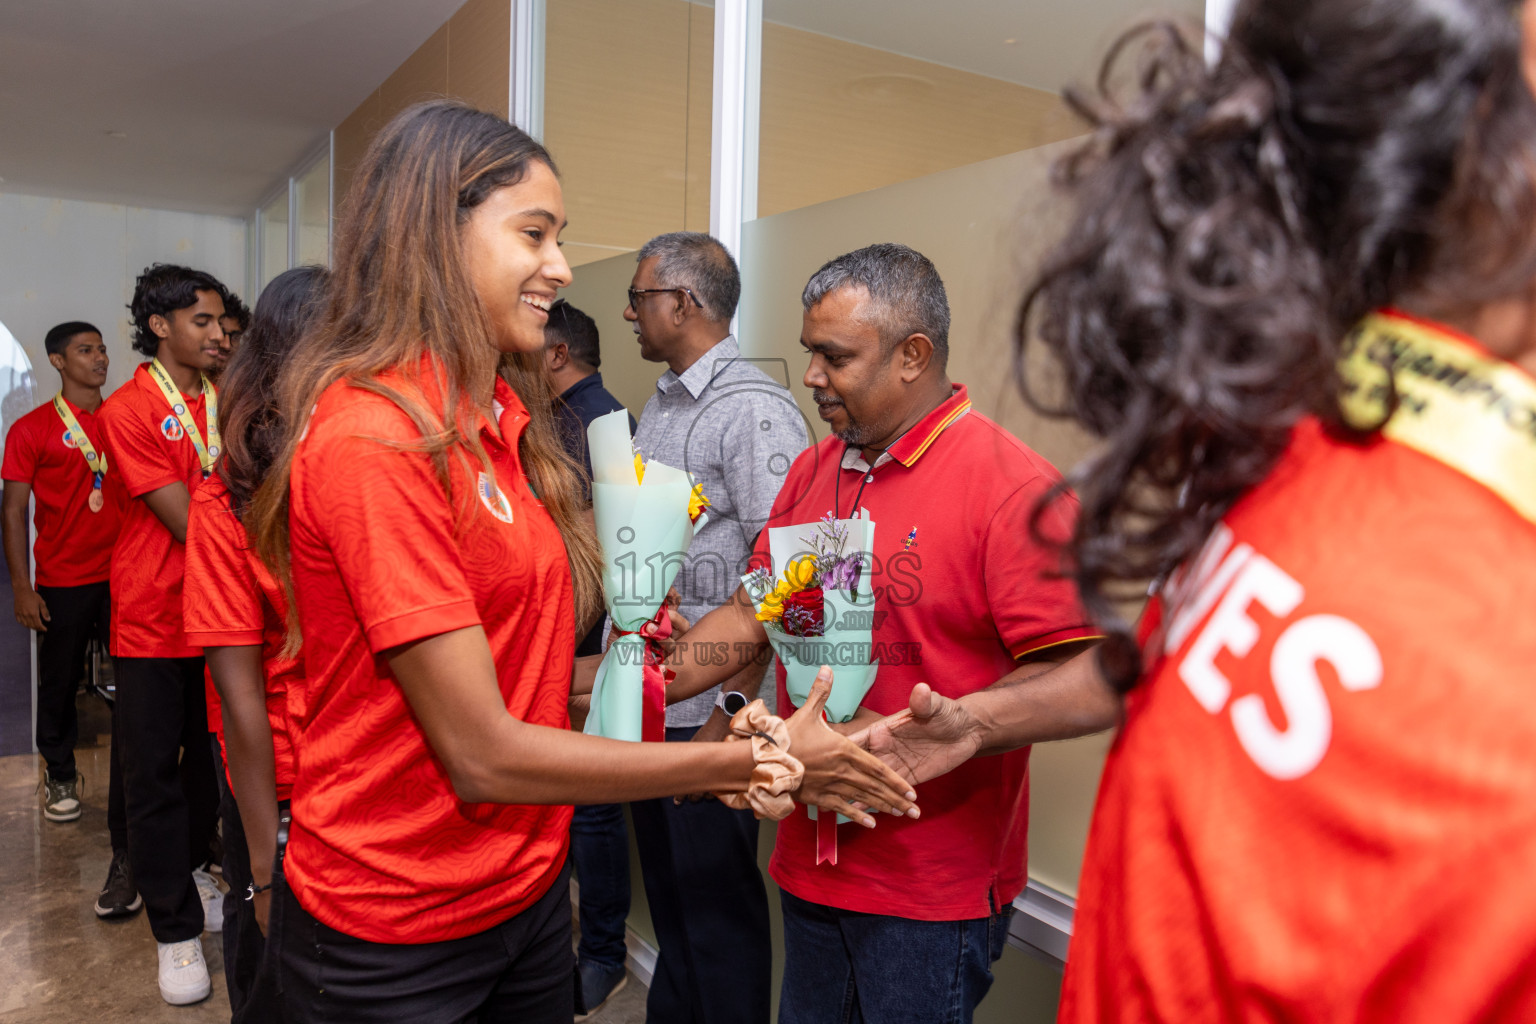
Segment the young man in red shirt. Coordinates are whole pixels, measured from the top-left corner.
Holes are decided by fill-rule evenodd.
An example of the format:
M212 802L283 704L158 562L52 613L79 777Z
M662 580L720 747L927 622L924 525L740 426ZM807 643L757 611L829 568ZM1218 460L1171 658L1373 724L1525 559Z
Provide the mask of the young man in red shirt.
M199 937L204 928L221 928L222 909L213 880L195 869L204 863L217 815L218 792L208 733L203 658L184 633L182 607L185 532L191 496L211 470L218 454L217 395L206 375L222 347L223 286L208 274L178 266L155 264L139 277L131 307L135 329L134 348L151 359L102 406L101 421L130 501L110 571L113 591L112 650L116 663L130 861L159 947L161 995L170 1004L193 1003L209 995L210 985Z
M81 814L74 749L78 734L75 695L92 636L106 643L110 610L109 569L123 514L123 492L110 468L104 434L97 420L109 360L103 338L95 326L77 321L54 326L44 338L49 362L61 375L61 389L53 400L16 421L6 440L4 462L3 534L18 622L39 633L36 744L47 765L43 802L44 818L57 822L75 821ZM127 862L127 842L118 745L111 749L108 815L113 861L95 909L101 917L128 916L141 905ZM27 571L28 499L36 500L35 589Z
M847 520L863 507L877 525L862 575L874 596L871 651L854 652L862 664L879 661L874 681L852 721L833 727L849 732L906 706L913 687L925 681L955 697L1005 684L1047 669L1096 638L1055 551L1032 533L1034 506L1060 479L1049 463L971 407L966 390L946 377L949 312L944 286L930 260L904 246L882 243L834 259L805 286L802 343L811 359L804 379L832 433L790 466L766 527L812 526L825 515ZM770 870L782 891L786 957L779 1012L784 1024L830 1024L847 1020L847 1006L882 1024L968 1021L992 982L991 965L1002 953L1013 902L1026 884L1028 748L997 758L979 760L925 785L922 818L882 821L876 830L836 828L836 859L820 864L817 824L799 812L780 823ZM732 650L740 657L767 649L767 636L743 590L689 632L669 701L702 691L739 664L700 665L688 653ZM1069 495L1052 503L1038 525L1049 535L1068 536L1077 506ZM768 561L768 529L757 538L756 557ZM779 666L779 707L791 705Z

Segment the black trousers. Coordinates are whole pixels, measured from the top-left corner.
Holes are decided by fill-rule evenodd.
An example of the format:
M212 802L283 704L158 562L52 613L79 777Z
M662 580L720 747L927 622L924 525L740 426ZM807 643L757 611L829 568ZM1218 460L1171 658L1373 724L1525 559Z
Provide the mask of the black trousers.
M204 930L204 912L190 872L207 859L208 842L217 821L219 794L208 739L202 658L165 659L120 657L115 659L117 698L115 733L122 758L130 862L156 941L174 942L196 937Z
M568 1024L573 1019L575 958L571 948L570 871L568 863L547 893L531 907L498 926L462 939L410 945L383 944L354 938L321 923L308 913L286 886L280 894L282 935L268 942L279 947L282 1018L291 1024L346 1021L350 1024L460 1024Z
M734 811L713 800L676 805L670 798L632 803L631 808L647 897L660 951L647 1002L647 1020L656 1024L767 1024L770 1012L771 950L768 902L757 860L758 823L750 811ZM668 728L668 742L690 740L697 728Z
M74 587L36 587L48 610L47 631L38 634L38 694L35 741L52 778L61 782L73 779L76 773L74 749L78 740L76 691L85 669L87 646L93 637L107 642L110 622L110 586L106 581Z
M257 940L253 943L246 941L244 931L240 932L240 955L242 962L255 968L245 976L246 987L237 1001L231 987L232 1024L280 1024L284 1022L279 985L282 936L286 933L283 922L287 896L284 872L284 860L290 809L287 801L280 801L278 840L271 876L271 889L266 936L261 935L252 906L242 895L240 902L246 906L240 920L249 919ZM231 929L229 912L226 908L224 956L228 965ZM230 894L226 896L226 907L237 897L232 885ZM226 853L226 880L229 861Z
M74 587L36 587L51 614L47 632L38 635L39 688L37 710L36 742L51 777L62 782L76 776L74 749L78 741L77 685L85 670L88 642L95 637L106 650L110 629L110 590L107 581ZM127 829L119 746L116 740L116 716L113 712L113 742L109 753L108 824L113 854L127 853Z
M258 925L252 902L246 898L253 877L249 850L238 805L228 783L216 736L210 735L209 740L220 795L219 818L222 825L222 865L224 881L230 889L223 902L222 943L225 978L232 1011L237 1014L248 1000L261 964L265 940Z

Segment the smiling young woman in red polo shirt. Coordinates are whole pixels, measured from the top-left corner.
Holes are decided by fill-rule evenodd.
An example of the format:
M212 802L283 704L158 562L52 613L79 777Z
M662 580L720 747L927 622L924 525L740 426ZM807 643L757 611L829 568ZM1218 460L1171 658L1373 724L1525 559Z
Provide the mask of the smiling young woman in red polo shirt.
M1209 68L1201 44L1164 25L1131 36L1138 74L1105 69L1117 92L1076 101L1096 128L1091 144L1063 165L1080 209L1019 317L1062 361L1073 414L1105 440L1077 482L1082 512L1071 548L1085 598L1112 635L1102 649L1018 688L948 700L918 686L907 716L871 728L869 744L922 780L980 753L1123 723L1102 779L1083 871L1059 1018L1069 1022L1524 1022L1536 1019L1536 904L1528 877L1536 847L1536 621L1536 6L1504 0L1250 0L1238 6L1221 61ZM1110 599L1161 581L1139 632L1119 618Z
M288 700L297 758L284 896L281 980L289 1020L569 1021L573 994L566 856L570 803L620 801L707 790L743 792L752 776L756 743L628 744L569 732L567 712L575 639L594 619L599 601L596 544L581 503L581 483L556 433L542 359L545 312L571 274L556 241L564 223L563 197L547 152L504 119L440 101L407 109L377 136L355 176L337 239L337 265L324 320L284 376L285 445L249 522L264 556L290 579L305 662L304 682ZM806 763L800 798L848 811L850 798L899 814L910 808L906 785L812 717L789 722L790 755Z

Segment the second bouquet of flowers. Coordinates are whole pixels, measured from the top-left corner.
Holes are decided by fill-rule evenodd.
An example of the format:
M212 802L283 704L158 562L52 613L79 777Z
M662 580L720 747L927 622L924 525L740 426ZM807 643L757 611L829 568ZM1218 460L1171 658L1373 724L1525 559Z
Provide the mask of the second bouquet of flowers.
M655 461L646 464L634 450L625 410L619 410L593 420L587 431L593 474L593 504L596 529L602 552L605 605L621 635L610 646L599 667L592 692L591 707L584 732L624 740L663 740L665 724L665 686L658 640L670 632L664 601L689 550L694 533L706 522L708 500L684 471Z
M850 720L874 681L879 662L872 659L872 633L875 607L870 564L875 524L864 509L853 519L834 519L830 514L817 522L769 529L768 536L773 569L759 569L741 578L773 648L785 668L788 694L797 707L805 702L821 665L833 667L833 692L826 705L826 714L837 723Z

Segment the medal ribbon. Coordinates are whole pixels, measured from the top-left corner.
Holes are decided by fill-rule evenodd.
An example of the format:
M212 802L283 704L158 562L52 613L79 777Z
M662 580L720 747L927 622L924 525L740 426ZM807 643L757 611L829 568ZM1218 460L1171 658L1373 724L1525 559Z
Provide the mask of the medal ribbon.
M1379 431L1384 437L1427 455L1490 489L1526 520L1536 524L1536 381L1519 369L1436 327L1389 312L1372 313L1346 338L1339 367L1346 391L1340 403L1347 423L1367 429L1382 423L1394 385L1399 405Z
M178 419L184 431L194 445L205 477L212 472L221 450L221 442L217 422L217 392L206 375L202 375L203 393L206 397L206 409L208 429L208 440L206 445L191 415L187 400L157 358L149 363L149 372L159 387L172 412Z
M61 391L54 398L54 409L61 421L65 421L65 427L91 469L91 497L86 504L93 511L100 511L105 499L101 496L101 483L106 477L106 453L98 453L75 416L75 412L65 400L65 393Z
M53 399L54 407L70 434L95 477L95 486L99 488L107 468L107 461L104 454L99 454L81 426L69 405L63 398L62 392Z

